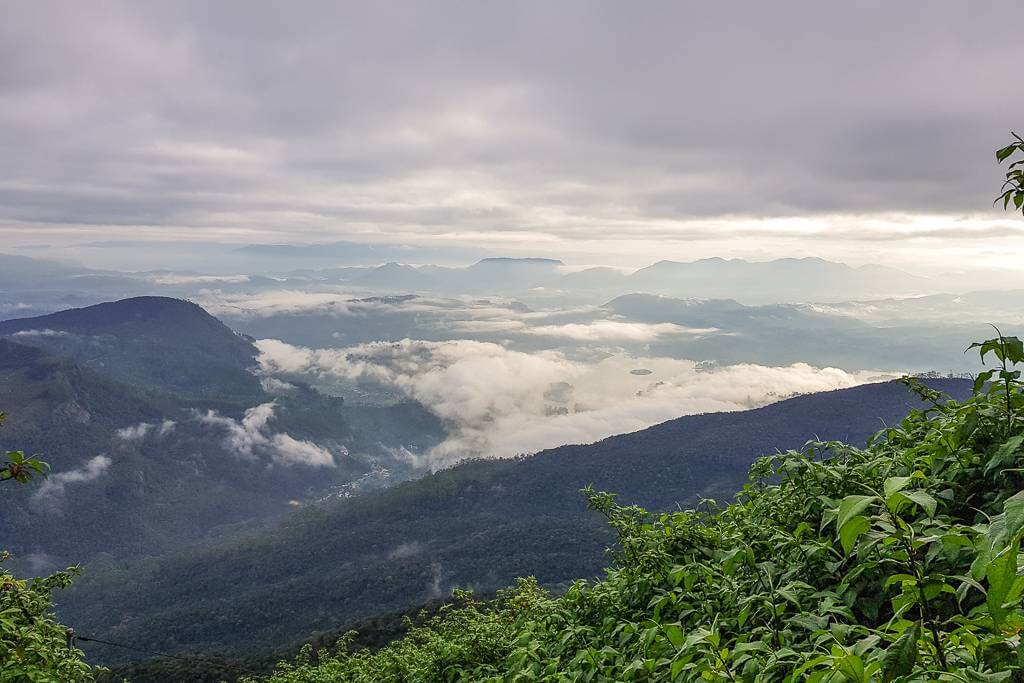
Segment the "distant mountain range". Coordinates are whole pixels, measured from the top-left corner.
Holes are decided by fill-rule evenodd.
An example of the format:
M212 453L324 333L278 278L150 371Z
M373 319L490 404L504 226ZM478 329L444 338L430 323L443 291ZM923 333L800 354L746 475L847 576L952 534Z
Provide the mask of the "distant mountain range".
M354 292L419 293L450 295L528 295L539 301L559 300L597 302L630 293L650 293L685 298L730 298L747 304L813 302L827 303L948 292L951 280L923 278L896 269L871 265L856 267L817 258L787 259L759 262L734 259L709 258L691 262L662 261L630 273L604 266L574 271L556 259L489 257L463 267L447 265L417 265L419 252L394 248L341 243L315 246L255 245L235 249L231 254L254 256L254 262L241 261L226 275L221 262L213 275L190 271L148 271L133 273L89 269L61 262L0 254L0 298L6 295L9 307L23 306L29 313L150 293L187 297L206 287L230 291L260 291L268 289L306 289L312 286L342 286ZM6 311L0 305L0 318L17 315L17 308ZM336 251L353 257L332 256ZM350 265L370 262L384 265Z
M613 540L599 515L586 511L579 489L588 484L620 494L620 500L662 510L693 504L701 497L729 499L745 480L747 468L758 456L801 446L808 438L841 439L858 444L883 425L896 423L918 401L901 384L890 382L789 399L757 410L689 416L586 446L564 446L521 459L474 461L367 496L309 506L263 531L120 569L90 570L61 607L62 619L83 633L176 653L262 651L274 645L343 629L347 624L372 614L408 608L463 586L485 591L507 585L515 576L534 575L546 585L560 585L578 577L594 576L609 562L603 550ZM939 380L932 385L961 399L970 391L967 380ZM107 662L122 661L126 654L96 645L91 654Z
M505 293L552 289L547 295L606 296L637 292L692 298L731 298L750 304L773 302L840 301L855 299L914 295L939 291L942 284L892 268L870 265L856 268L818 258L784 259L762 262L751 262L741 259L710 258L692 262L663 261L630 273L604 266L569 272L560 261L549 259L488 258L467 267L411 266L393 262L361 272L347 272L338 282L392 291L450 293Z

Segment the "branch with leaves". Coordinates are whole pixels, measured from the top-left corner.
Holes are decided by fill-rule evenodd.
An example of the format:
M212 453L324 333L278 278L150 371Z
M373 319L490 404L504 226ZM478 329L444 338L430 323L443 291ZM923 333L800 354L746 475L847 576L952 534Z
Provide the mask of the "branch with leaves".
M40 578L18 579L1 565L11 557L7 551L0 551L0 681L23 681L89 683L94 680L94 669L85 661L83 652L76 647L68 636L68 630L54 615L51 595L54 590L67 588L78 570L74 567ZM0 482L11 481L22 484L30 482L36 475L45 476L50 466L36 458L26 457L23 451L7 451L5 461L0 466ZM0 412L0 425L6 420L6 414Z
M1011 161L1005 176L1005 181L1002 186L1000 195L996 198L995 202L1003 201L1004 210L1008 209L1010 202L1014 204L1015 209L1024 213L1024 158ZM996 159L1000 164L1018 153L1024 156L1024 138L1014 132L1010 134L1015 138L1015 142L996 151Z
M13 481L20 483L27 483L36 475L46 475L49 470L49 465L35 457L26 457L23 451L7 451L6 460L0 467L0 482ZM0 426L4 423L7 417L6 413L0 412Z

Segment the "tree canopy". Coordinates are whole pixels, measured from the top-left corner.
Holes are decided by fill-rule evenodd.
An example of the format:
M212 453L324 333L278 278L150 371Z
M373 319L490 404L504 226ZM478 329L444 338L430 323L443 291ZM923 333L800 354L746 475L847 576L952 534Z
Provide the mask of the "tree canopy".
M570 681L1010 681L1024 674L1019 652L1024 621L1024 577L1017 574L1024 528L1024 392L1015 365L1024 361L1024 347L1017 338L1001 336L972 346L997 366L978 377L973 398L957 403L912 380L906 380L929 404L876 435L863 450L840 442L813 442L804 449L763 458L751 470L751 480L732 504L722 507L711 501L691 510L655 515L636 507L618 505L612 494L585 491L591 506L605 515L619 537L617 560L601 582L578 582L561 597L548 597L528 579L489 605L460 593L451 607L384 649L348 651L346 639L334 650L281 665L270 681Z

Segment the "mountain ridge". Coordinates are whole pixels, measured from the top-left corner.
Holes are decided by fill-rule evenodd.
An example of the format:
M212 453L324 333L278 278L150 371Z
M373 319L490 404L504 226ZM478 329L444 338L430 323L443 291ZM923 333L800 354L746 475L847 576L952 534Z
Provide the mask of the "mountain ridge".
M587 484L619 492L623 501L658 509L694 503L698 497L731 496L745 480L747 468L756 457L779 449L798 448L809 438L844 439L860 443L885 423L896 422L917 400L900 384L889 382L794 398L749 411L688 416L584 446L563 446L520 459L472 461L380 492L303 509L275 528L250 536L129 567L105 570L106 577L87 574L62 607L62 617L73 626L149 647L173 642L181 648L227 651L278 644L340 627L371 614L404 609L461 585L484 591L506 585L517 576L534 575L550 586L597 574L606 562L604 548L612 541L601 519L586 510L578 489ZM971 388L967 380L939 380L932 385L963 397ZM123 654L97 649L94 654L110 662Z
M250 400L263 395L258 380L249 370L255 366L257 351L250 340L236 333L195 303L169 297L141 296L38 316L0 321L0 335L45 348L88 365L104 368L117 378L137 386L168 391L191 398L212 397ZM175 357L177 364L170 368L165 361Z

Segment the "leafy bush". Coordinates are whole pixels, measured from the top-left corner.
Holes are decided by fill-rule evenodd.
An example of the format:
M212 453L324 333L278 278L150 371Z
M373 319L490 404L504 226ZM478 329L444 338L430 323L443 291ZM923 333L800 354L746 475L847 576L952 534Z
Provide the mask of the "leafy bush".
M619 537L616 564L600 582L578 582L557 600L545 597L529 580L491 605L479 605L468 598L383 650L349 652L344 641L335 652L281 667L270 681L634 681L1011 681L1024 677L1021 636L1024 625L1024 577L1018 572L1024 528L1024 394L1016 364L1024 361L1024 346L1018 339L1001 337L974 346L985 360L994 356L999 365L979 376L973 397L958 403L912 380L906 381L929 405L879 433L862 449L836 442L819 443L759 460L736 502L723 508L708 500L696 509L654 516L639 508L618 505L610 494L586 490L591 506L605 515Z
M0 681L31 681L37 683L66 683L93 680L92 669L83 660L84 654L76 648L68 637L67 629L55 620L52 614L51 592L56 589L69 587L74 570L58 572L44 578L17 579L0 567ZM8 553L0 553L0 562L8 558Z
M1010 202L1014 204L1015 209L1024 212L1024 159L1012 160L1005 175L1005 181L995 202L1002 200L1004 210L1008 209ZM1024 139L1018 133L1011 133L1014 142L996 151L996 158L999 163L1011 158L1018 152L1024 154Z
M30 681L36 683L67 683L93 680L92 669L83 660L84 654L75 647L67 629L52 617L51 591L70 586L75 569L55 573L45 578L17 579L0 566L0 682L12 681ZM48 470L47 464L35 458L26 458L22 451L8 451L0 470L0 482L28 483L36 475L44 475ZM0 550L0 565L10 557L9 553ZM0 425L7 416L0 412Z
M429 681L482 680L500 677L502 660L509 654L512 643L510 636L522 620L540 617L540 606L551 603L532 579L521 579L515 589L500 593L494 602L486 605L475 600L469 591L455 591L452 601L420 627L407 623L409 631L404 638L376 652L364 649L349 654L344 652L357 634L351 631L339 640L337 647L343 654L332 658L325 650L315 654L310 646L305 647L294 664L282 662L272 679L276 683L325 682L345 680Z

